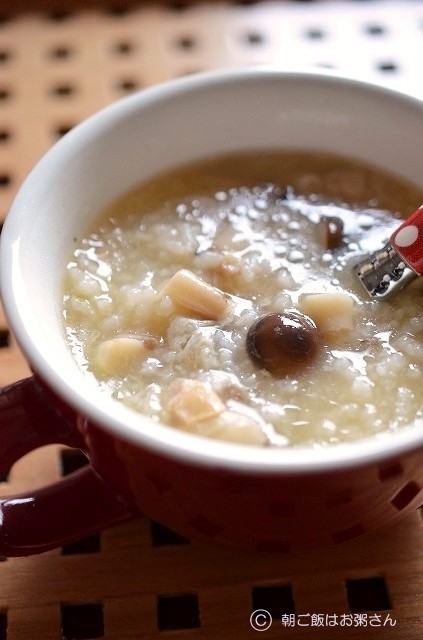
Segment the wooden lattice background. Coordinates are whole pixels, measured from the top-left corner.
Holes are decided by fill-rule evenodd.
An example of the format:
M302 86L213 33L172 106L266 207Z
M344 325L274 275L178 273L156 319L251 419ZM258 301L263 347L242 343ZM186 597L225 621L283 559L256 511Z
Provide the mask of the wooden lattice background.
M274 556L234 551L191 542L144 518L39 557L0 560L0 640L75 640L105 638L109 640L155 640L159 638L208 639L215 640L256 638L258 633L249 625L252 611L266 608L274 621L261 638L328 638L421 640L423 636L423 523L421 509L390 530L332 549L298 555ZM418 92L423 88L423 1L270 2L172 2L18 1L0 0L0 222L4 218L15 191L32 166L57 138L92 112L130 92L177 76L209 69L250 64L317 65L337 68ZM49 483L84 463L78 453L53 446L38 450L17 463L6 477L0 479L1 496ZM27 367L0 313L0 383L4 385L28 374Z

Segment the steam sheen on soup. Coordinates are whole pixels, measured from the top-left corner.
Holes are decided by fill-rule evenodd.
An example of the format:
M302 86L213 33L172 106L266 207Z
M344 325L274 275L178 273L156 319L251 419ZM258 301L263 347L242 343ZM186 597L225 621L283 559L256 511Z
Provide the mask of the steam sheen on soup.
M402 218L407 216L423 202L423 192L396 177L362 163L326 154L269 151L227 155L179 168L151 179L110 205L84 237L77 240L65 272L63 305L66 337L79 366L120 403L165 424L209 438L265 446L326 446L423 424L423 409L420 399L423 358L422 283L418 280L390 302L370 300L354 279L351 268L364 255L382 246Z

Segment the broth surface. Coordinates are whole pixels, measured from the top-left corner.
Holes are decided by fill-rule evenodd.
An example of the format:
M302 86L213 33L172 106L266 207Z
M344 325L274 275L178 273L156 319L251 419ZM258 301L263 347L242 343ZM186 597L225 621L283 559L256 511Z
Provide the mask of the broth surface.
M422 283L420 279L390 301L372 301L352 276L352 267L364 255L381 247L398 224L423 202L423 191L374 167L333 155L271 151L219 157L182 167L151 179L109 206L84 238L78 239L65 271L63 304L66 338L79 366L118 401L161 422L208 437L267 446L325 446L423 424L422 387L423 343ZM276 377L247 352L247 335L253 324L266 314L303 313L312 294L329 294L347 307L339 329L325 330L309 311L306 315L317 325L320 346L310 364ZM323 309L323 321L337 319L338 310ZM187 271L194 283L186 281Z

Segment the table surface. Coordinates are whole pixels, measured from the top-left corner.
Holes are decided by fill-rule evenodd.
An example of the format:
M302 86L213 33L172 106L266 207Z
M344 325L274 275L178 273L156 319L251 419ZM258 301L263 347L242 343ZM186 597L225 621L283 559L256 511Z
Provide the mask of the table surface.
M75 640L105 638L109 640L152 640L160 638L207 639L247 639L259 637L249 622L252 611L266 608L274 620L262 637L380 639L422 640L423 634L423 516L421 509L387 531L331 549L295 555L268 555L230 550L190 542L144 517L70 546L30 558L0 559L0 640ZM419 94L423 93L423 2L362 1L188 2L49 2L16 0L12 7L4 0L0 4L0 221L4 218L16 189L39 157L66 131L99 108L131 92L171 78L209 69L261 64L331 67ZM80 453L54 445L35 451L18 462L0 484L0 495L16 493L52 482L83 463ZM27 375L29 370L0 312L0 383L4 385Z

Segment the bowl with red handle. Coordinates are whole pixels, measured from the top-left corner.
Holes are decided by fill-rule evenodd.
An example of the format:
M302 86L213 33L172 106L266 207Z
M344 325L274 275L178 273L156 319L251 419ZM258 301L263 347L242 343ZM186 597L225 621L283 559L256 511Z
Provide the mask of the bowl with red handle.
M374 84L321 71L293 71L265 68L222 71L195 75L147 89L107 107L70 131L42 158L23 183L6 218L1 241L1 293L9 323L34 374L0 391L0 474L29 451L46 444L59 443L83 450L90 465L57 483L33 492L2 498L0 509L0 557L43 552L144 513L185 536L244 548L283 553L323 545L335 545L396 522L423 502L423 431L416 425L380 439L370 439L322 449L259 448L208 440L151 421L113 401L79 370L64 339L61 303L62 274L73 240L108 203L141 181L170 168L215 154L255 149L289 148L344 153L381 167L418 184L421 179L421 150L423 146L423 101Z

